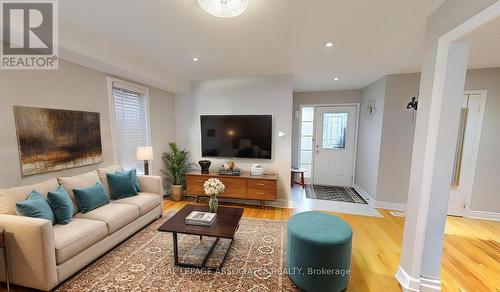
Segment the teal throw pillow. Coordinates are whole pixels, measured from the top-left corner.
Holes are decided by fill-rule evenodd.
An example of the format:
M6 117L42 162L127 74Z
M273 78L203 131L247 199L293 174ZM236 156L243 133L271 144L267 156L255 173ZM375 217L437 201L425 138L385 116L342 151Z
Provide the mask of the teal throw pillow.
M28 196L27 200L16 202L16 211L18 215L36 218L41 218L49 220L53 224L55 224L55 217L52 210L44 196L37 192L38 191L33 190Z
M65 225L71 222L74 211L73 203L65 189L60 185L56 190L52 192L48 192L47 199L48 203L52 209L56 219L57 223Z
M90 187L79 189L73 189L77 203L79 208L82 213L86 213L95 209L101 206L109 203L109 199L107 194L104 188L100 182L95 185Z
M133 183L137 193L142 191L138 181L136 169L132 169L130 170L124 170L115 172L115 174L126 174L131 173L131 179Z
M108 182L111 192L111 200L115 200L136 195L137 195L136 187L134 185L132 181L132 174L130 171L126 174L116 174L108 173L106 174Z

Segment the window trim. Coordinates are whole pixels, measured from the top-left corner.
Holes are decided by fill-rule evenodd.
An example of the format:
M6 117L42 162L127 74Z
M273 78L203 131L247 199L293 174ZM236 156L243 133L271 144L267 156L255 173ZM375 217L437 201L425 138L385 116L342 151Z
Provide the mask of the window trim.
M119 157L117 141L116 117L114 107L115 107L114 102L113 87L119 87L127 90L134 91L139 93L143 96L145 103L146 133L146 140L148 145L143 146L151 146L151 137L150 114L149 88L141 85L119 79L115 77L107 76L106 77L108 95L108 99L110 130L113 154L113 164L119 164ZM149 165L149 173L152 173L152 162Z

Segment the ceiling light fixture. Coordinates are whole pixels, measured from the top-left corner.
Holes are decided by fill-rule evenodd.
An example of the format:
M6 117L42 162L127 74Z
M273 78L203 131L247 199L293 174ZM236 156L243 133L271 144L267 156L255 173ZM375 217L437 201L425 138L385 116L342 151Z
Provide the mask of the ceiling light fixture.
M197 62L200 60L196 57L194 57L192 58L193 62Z
M325 47L333 47L334 45L334 43L332 42L327 42L325 45Z
M337 81L341 80L340 79L339 77L336 77L332 80Z
M235 17L243 13L246 9L248 5L248 0L198 0L199 5L208 13L214 16L224 18L228 18Z

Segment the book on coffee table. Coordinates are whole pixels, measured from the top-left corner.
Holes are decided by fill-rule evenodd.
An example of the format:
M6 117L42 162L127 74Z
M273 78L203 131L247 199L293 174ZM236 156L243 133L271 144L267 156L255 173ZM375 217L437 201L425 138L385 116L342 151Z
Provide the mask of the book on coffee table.
M215 221L216 217L216 213L212 213L197 211L193 211L186 217L185 222L186 224L191 225L204 226L208 227L212 226Z

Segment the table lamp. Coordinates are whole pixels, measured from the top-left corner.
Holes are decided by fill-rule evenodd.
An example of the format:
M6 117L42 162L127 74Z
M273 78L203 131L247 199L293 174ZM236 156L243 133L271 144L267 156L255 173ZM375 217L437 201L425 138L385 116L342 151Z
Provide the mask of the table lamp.
M144 162L144 173L145 175L149 175L149 170L148 161L153 159L153 150L151 146L138 146L136 152L137 160L143 160Z

